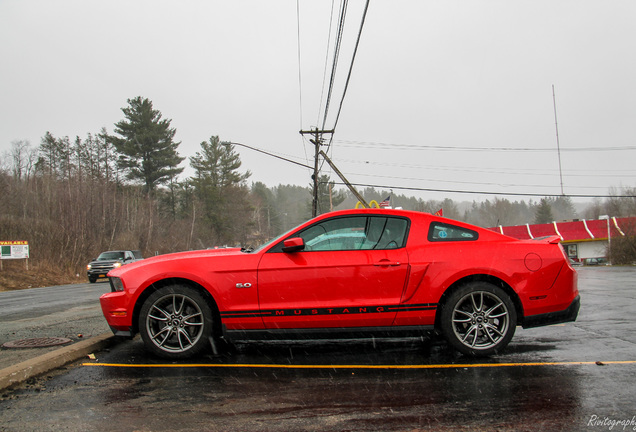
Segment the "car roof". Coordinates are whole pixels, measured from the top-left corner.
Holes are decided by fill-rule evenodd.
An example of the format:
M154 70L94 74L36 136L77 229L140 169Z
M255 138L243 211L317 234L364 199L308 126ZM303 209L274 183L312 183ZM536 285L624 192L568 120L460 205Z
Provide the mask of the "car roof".
M359 215L367 215L371 214L375 215L400 216L407 217L412 220L417 220L422 221L426 220L431 221L437 221L443 223L467 228L478 231L481 239L488 239L493 240L497 239L518 240L494 231L465 222L434 215L429 213L410 210L379 208L365 208L363 209L352 209L338 210L322 214L313 219L312 222L336 216Z
M374 208L364 208L360 209L352 209L338 210L322 214L318 216L319 218L326 217L341 215L371 214L404 215L402 216L412 215L424 215L433 216L429 214L422 212L418 212L410 210L396 209Z

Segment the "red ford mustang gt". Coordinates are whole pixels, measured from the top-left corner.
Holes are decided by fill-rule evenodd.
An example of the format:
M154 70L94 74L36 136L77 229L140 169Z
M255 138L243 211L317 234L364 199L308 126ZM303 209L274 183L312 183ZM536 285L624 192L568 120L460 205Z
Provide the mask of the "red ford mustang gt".
M185 358L200 352L222 338L288 337L292 335L307 337L373 334L395 334L437 330L459 351L468 355L487 355L501 351L510 341L518 324L525 328L572 321L577 318L580 302L577 287L577 275L564 253L557 236L525 241L515 239L478 227L425 213L396 210L365 209L338 211L322 215L255 249L230 249L183 252L159 256L127 265L108 272L112 292L103 295L100 300L104 315L115 335L132 336L138 331L150 352L168 358Z

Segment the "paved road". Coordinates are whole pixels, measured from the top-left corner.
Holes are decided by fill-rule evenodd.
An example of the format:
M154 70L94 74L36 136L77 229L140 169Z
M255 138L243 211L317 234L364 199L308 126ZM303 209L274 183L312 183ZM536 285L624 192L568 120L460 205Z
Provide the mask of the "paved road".
M35 337L64 337L75 341L110 331L99 306L99 297L110 290L109 284L103 282L94 284L79 284L3 292L0 292L0 346L7 342ZM57 348L21 349L0 349L0 369L13 365L17 362L42 354Z
M101 282L94 284L78 284L0 292L0 324L28 318L62 312L75 307L94 306L99 297L104 293L110 291L108 283Z
M84 361L50 379L44 379L7 394L0 401L0 430L97 430L128 431L197 430L288 431L303 430L366 431L463 430L502 431L599 431L636 429L636 339L632 321L636 310L636 268L602 268L581 268L580 275L582 306L580 318L576 323L519 331L505 353L485 360L465 358L428 339L404 339L341 341L258 342L237 344L234 350L219 357L205 356L194 361L166 363L145 353L140 340L127 341L99 355L96 361Z

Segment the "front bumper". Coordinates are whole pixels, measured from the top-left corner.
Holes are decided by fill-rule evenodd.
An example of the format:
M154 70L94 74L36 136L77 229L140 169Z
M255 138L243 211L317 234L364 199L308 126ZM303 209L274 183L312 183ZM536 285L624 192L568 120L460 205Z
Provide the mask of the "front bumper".
M116 336L120 336L129 337L134 335L132 330L133 326L133 318L132 313L131 300L126 292L110 292L102 295L99 299L103 314L110 328Z
M110 269L104 269L88 270L87 273L87 277L90 278L106 278L108 272L113 269L112 268Z
M565 310L530 316L524 318L522 325L523 328L530 328L576 321L580 307L580 296L577 295L570 305Z
M133 333L132 329L124 330L119 329L112 326L110 326L111 331L113 332L114 336L131 339L134 337L134 333Z

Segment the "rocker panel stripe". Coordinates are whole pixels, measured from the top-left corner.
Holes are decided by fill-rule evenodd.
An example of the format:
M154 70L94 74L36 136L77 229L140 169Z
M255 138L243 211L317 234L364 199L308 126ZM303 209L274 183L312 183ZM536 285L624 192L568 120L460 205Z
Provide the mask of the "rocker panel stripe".
M422 304L369 306L331 307L309 308L279 309L262 310L234 311L226 311L220 313L222 318L236 318L279 317L302 316L333 315L368 314L371 313L383 313L406 312L435 310L438 305L434 303Z

